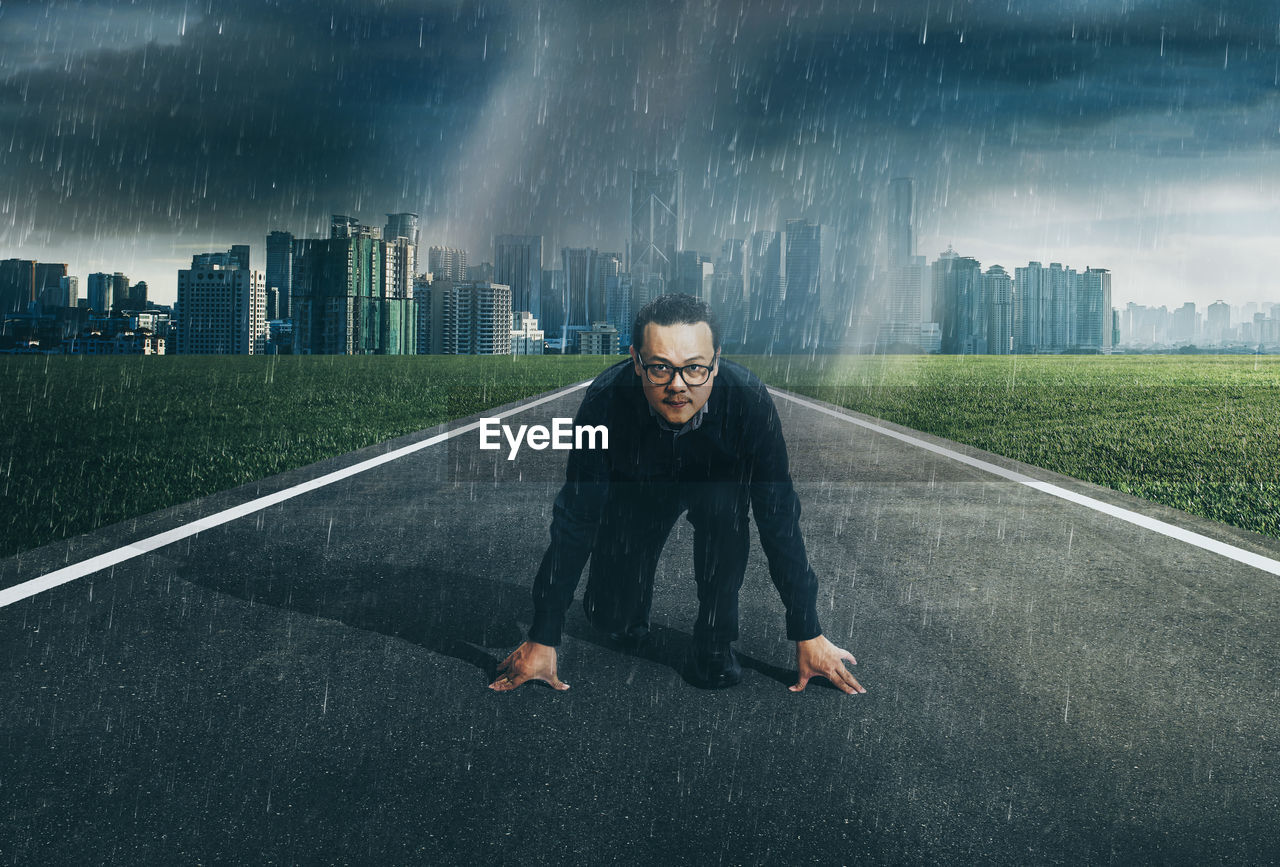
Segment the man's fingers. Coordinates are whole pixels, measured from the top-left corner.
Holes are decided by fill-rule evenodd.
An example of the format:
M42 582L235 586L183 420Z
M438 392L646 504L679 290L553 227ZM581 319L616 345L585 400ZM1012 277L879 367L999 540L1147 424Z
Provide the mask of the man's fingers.
M839 682L833 681L838 686L850 694L861 693L865 693L866 691L848 669L847 670L842 663L838 670Z
M490 686L490 688L499 691L507 691L513 689L523 681L513 678L507 674L495 680Z
M832 668L827 671L816 671L802 675L796 685L789 687L789 691L796 692L803 691L808 681L816 675L827 679L836 688L848 694L866 693L866 690L861 685L841 663L838 667Z
M834 685L841 689L848 694L852 694L856 692L856 682L852 676L842 663L841 663L831 679Z
M856 693L865 693L866 691L854 676L851 671L841 664L839 668L839 673L842 679L850 687L846 691L851 694Z
M860 693L865 693L866 690L860 684L846 669L843 673L843 679L847 687L843 687L847 693L851 694Z
M490 688L499 691L507 691L515 688L522 684L529 679L528 675L516 673L514 670L509 670L497 678L490 686Z

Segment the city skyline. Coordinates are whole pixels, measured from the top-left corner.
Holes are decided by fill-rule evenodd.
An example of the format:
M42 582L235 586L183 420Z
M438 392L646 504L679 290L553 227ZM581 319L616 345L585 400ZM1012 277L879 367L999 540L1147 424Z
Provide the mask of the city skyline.
M173 299L176 273L195 255L249 240L257 257L268 230L320 235L334 212L377 223L387 211L422 214L422 245L456 246L488 259L494 234L542 234L549 247L625 248L632 170L683 170L684 248L713 254L722 241L803 218L825 226L847 275L884 265L890 178L915 177L915 251L931 259L947 248L1009 270L1033 260L1109 268L1116 277L1116 305L1273 301L1280 264L1280 167L1276 165L1280 10L1257 0L1212 9L1191 0L1043 3L972 0L946 6L863 3L637 3L622 9L598 3L366 4L337 0L299 11L230 0L191 8L175 2L89 4L6 4L0 47L0 105L12 127L0 157L0 255L69 263L75 274L122 271L147 282L158 299Z
M75 337L92 354L153 351L150 341L110 342L137 329L174 339L170 353L449 354L463 351L449 342L467 330L487 336L465 342L490 351L530 352L533 333L557 336L547 351L599 352L606 328L615 348L627 345L630 312L663 287L664 279L645 258L633 258L633 271L623 271L621 254L587 248L561 248L561 271L532 272L544 246L542 236L497 236L500 265L467 266L467 250L429 247L428 274L413 277L419 215L395 212L381 228L363 224L348 214L332 214L328 239L300 238L278 230L267 235L267 269L253 268L249 244L193 256L190 269L179 270L177 305L156 307L144 281L131 285L126 274L90 273L86 298L75 301L77 280L63 264L0 259L0 296L7 311L5 331L24 352L35 337L44 351L83 351L59 346L54 332ZM896 178L888 230L891 263L878 299L851 299L823 284L822 225L789 219L783 232L765 230L723 243L718 258L642 244L671 275L665 291L689 292L719 305L726 342L745 352L916 351L950 354L1052 354L1159 348L1280 349L1280 303L1210 304L1202 313L1192 301L1176 307L1113 306L1110 270L1033 261L1011 273L997 263L988 267L949 248L931 263L913 252L913 187L911 178ZM633 209L633 239L652 235L651 208ZM543 324L528 311L545 307L554 317ZM20 313L23 288L39 305ZM538 282L553 287L549 296L531 289ZM678 206L666 210L678 223Z

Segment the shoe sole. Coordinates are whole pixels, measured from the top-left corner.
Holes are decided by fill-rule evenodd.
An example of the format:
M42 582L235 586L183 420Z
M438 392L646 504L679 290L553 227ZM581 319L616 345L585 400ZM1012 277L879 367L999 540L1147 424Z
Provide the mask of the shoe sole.
M738 685L741 681L741 676L721 678L719 678L714 681L701 681L690 677L686 674L685 678L687 682L696 687L701 689L710 690L722 689Z

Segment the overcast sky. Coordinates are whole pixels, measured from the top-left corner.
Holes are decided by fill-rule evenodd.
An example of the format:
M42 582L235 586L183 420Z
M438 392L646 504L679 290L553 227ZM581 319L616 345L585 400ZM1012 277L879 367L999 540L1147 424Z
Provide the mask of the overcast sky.
M381 226L388 211L415 211L423 215L424 243L463 246L473 262L491 258L494 233L542 233L548 257L564 245L624 248L629 169L673 165L683 170L687 247L713 252L722 240L800 217L823 222L844 260L884 261L883 205L891 176L916 178L918 251L931 261L945 248L1011 269L1033 260L1113 269L1113 304L1280 300L1280 6L1271 0L893 0L473 2L226 0L207 2L4 2L0 5L0 256L70 262L74 274L122 270L167 302L191 254L251 242L260 268L266 231L280 227L301 236L323 236L331 213L347 213Z

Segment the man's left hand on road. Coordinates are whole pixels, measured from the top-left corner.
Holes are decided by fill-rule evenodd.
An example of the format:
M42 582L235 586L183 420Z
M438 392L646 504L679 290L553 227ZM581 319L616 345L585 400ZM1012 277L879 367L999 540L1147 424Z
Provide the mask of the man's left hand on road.
M814 638L796 642L797 663L799 678L797 683L788 689L793 692L803 691L809 680L815 676L825 677L832 685L848 694L865 693L866 689L862 687L845 665L845 660L854 665L857 661L851 653L833 644L821 634Z

